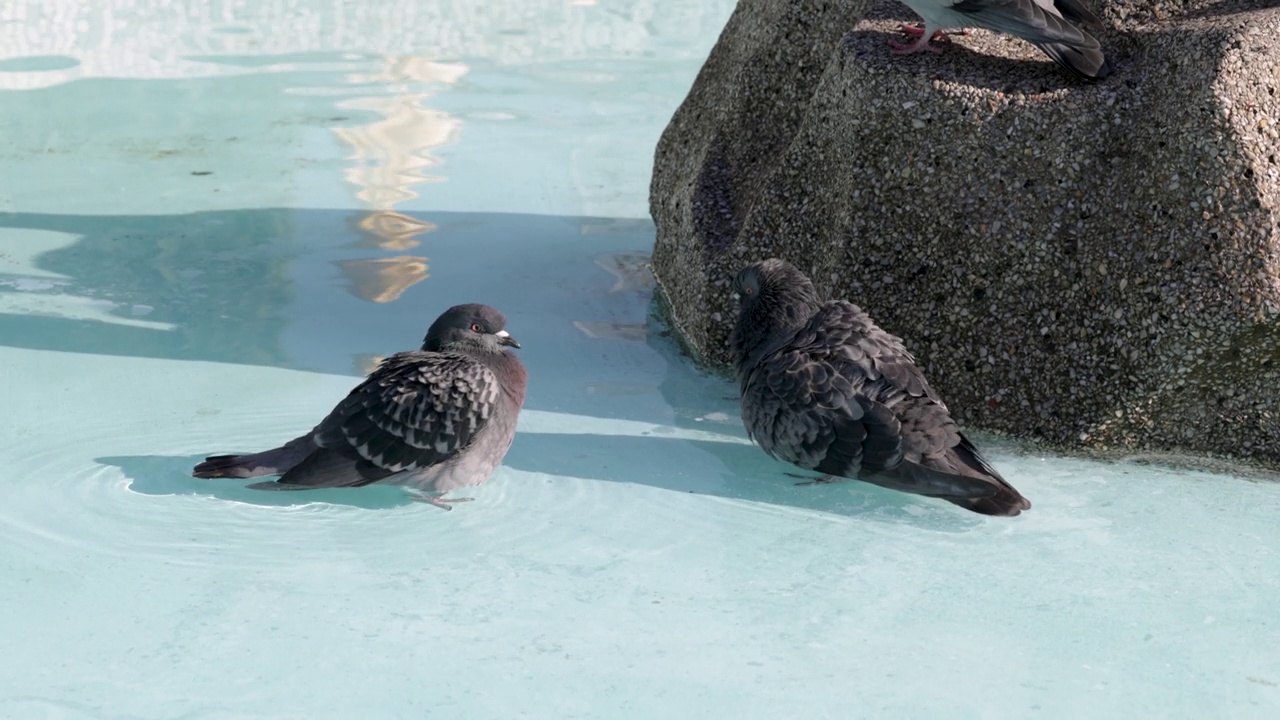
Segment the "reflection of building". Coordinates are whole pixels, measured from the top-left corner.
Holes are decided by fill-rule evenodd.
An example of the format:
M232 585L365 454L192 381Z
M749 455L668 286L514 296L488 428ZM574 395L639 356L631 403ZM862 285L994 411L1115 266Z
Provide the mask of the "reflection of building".
M417 235L432 232L437 228L434 224L391 210L381 210L368 213L354 223L354 230L364 236L363 240L355 244L356 247L375 248L397 251L407 250L420 244L419 240L414 239Z
M370 258L336 261L343 275L348 280L348 290L358 297L376 303L387 303L395 300L408 288L429 276L427 258L415 256L399 256L387 258Z
M411 187L427 182L438 182L444 178L426 175L425 169L440 164L439 159L429 154L429 150L453 141L462 122L446 113L426 108L419 103L426 95L402 95L387 97L364 97L338 103L342 109L380 112L384 118L362 126L333 128L333 132L354 150L348 157L352 162L344 174L347 181L360 188L355 196L374 209L370 218L359 223L362 230L388 241L390 246L373 240L373 244L389 249L405 250L419 243L409 241L413 236L434 229L431 225L394 212L394 204L417 197Z
M348 157L352 162L344 174L347 181L359 188L355 196L373 209L355 223L363 238L355 246L403 252L421 244L415 236L435 230L435 225L396 211L394 205L418 196L412 186L444 179L426 174L426 169L442 162L429 151L454 141L462 122L444 112L423 107L422 102L429 94L365 96L337 103L341 109L377 112L382 118L362 126L333 128L335 135L354 150ZM384 303L397 299L404 290L428 276L428 257L404 255L399 257L346 260L337 263L354 295L373 302ZM371 72L347 75L352 84L454 83L467 72L464 65L437 63L421 57L392 57L383 58Z

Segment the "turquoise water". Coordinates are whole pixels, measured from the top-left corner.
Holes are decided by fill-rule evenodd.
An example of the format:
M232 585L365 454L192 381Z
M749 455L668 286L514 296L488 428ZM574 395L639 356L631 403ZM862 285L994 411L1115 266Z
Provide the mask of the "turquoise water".
M53 0L0 6L0 394L0 638L0 718L852 718L1280 717L1278 486L1216 475L1046 457L988 442L994 462L1035 505L1017 520L980 517L946 504L853 484L800 489L743 437L731 384L699 375L647 321L651 285L641 266L653 242L646 197L653 146L734 6L726 0L478 2L143 2ZM413 346L442 307L468 300L503 308L532 378L521 430L503 468L453 513L406 501L392 488L281 497L187 477L203 453L261 449L313 425L378 357Z

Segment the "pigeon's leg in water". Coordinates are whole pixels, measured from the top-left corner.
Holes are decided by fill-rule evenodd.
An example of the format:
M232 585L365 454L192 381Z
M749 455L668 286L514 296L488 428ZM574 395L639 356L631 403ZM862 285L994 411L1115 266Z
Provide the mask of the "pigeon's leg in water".
M810 476L788 472L784 474L790 477L805 480L805 482L796 483L795 486L800 486L820 484L829 484L844 481L846 478L830 475L826 475L816 478Z
M941 52L941 48L930 44L933 39L945 43L950 43L949 35L955 34L964 35L968 34L967 30L952 31L948 32L940 28L932 30L928 25L922 26L915 26L903 24L900 29L904 33L917 39L911 43L901 43L890 39L889 44L896 54L907 54L923 50L935 53Z
M406 488L406 492L415 501L429 504L447 511L452 509L452 503L457 503L473 501L475 499L470 497L458 498L442 498L419 490Z

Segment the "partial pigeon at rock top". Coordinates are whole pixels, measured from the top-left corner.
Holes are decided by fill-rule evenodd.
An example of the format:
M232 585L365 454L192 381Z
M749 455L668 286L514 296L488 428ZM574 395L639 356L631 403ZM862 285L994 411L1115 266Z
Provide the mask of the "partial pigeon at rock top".
M902 31L917 37L914 43L889 43L899 53L909 53L927 49L937 53L937 48L928 43L936 37L946 39L945 29L964 28L982 28L1017 36L1035 45L1056 62L1081 77L1088 79L1099 79L1113 72L1113 65L1105 56L1096 38L1078 27L1076 23L1097 29L1102 27L1100 19L1079 0L900 0L926 21L923 28L904 25Z
M376 483L405 485L416 498L445 509L468 498L446 499L437 496L454 489L484 483L499 465L512 443L527 384L526 368L510 349L521 347L505 330L505 318L498 310L478 303L452 306L430 326L421 350L397 353L386 359L313 430L277 448L249 455L212 455L193 469L196 478L246 478L279 474L279 480L251 484L250 488L264 490L299 490L360 486Z
M825 475L818 483L850 478L905 492L940 498L980 514L1014 516L1031 505L1007 482L958 429L943 401L931 388L900 339L879 328L858 306L842 301L822 302L809 278L784 260L770 259L747 266L734 279L733 288L740 298L740 313L730 339L740 385L742 417L749 435L770 455Z

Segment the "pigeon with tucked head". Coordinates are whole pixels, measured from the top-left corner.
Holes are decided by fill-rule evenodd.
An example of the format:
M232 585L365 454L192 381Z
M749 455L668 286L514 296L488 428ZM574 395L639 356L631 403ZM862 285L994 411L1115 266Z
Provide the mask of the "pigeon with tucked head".
M980 514L1015 516L1031 505L999 474L958 429L943 401L930 387L901 340L878 327L858 306L842 301L823 302L810 279L791 264L776 258L746 266L734 278L733 289L740 299L739 315L729 339L740 387L742 419L749 434L769 455L824 475L816 483L853 479L904 492L939 498Z
M505 329L505 317L494 308L476 303L450 307L431 325L420 350L397 353L387 358L311 431L277 448L253 454L211 456L192 470L196 478L247 478L280 474L278 480L255 483L247 487L262 490L301 490L361 486L377 483L404 485L417 499L445 509L468 498L445 499L439 496L451 490L484 483L499 465L512 443L527 384L526 368L511 350L520 346Z

